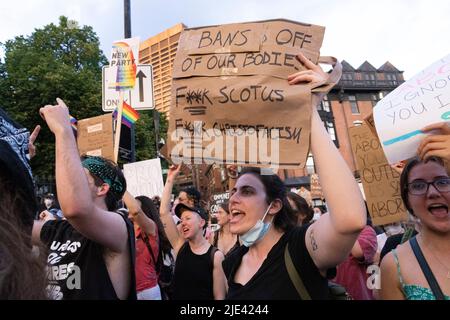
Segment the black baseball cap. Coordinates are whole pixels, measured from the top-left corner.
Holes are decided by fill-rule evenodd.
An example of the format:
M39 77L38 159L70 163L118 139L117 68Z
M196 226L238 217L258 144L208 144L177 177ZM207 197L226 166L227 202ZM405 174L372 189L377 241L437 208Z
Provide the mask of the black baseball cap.
M208 221L208 215L206 211L202 208L198 206L190 207L182 203L178 203L176 207L175 208L175 213L177 217L181 219L181 214L185 211L191 211L197 213L200 217L206 221Z

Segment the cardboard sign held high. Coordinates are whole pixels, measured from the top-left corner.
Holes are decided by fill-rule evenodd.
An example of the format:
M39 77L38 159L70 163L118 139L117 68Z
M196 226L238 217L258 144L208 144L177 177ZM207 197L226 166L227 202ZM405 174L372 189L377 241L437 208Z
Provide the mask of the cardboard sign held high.
M77 121L77 142L80 155L101 156L114 161L113 144L113 131L112 114L106 114L104 115Z
M174 66L168 138L168 150L173 162L198 163L223 163L278 168L293 168L304 167L309 149L312 84L288 85L287 76L305 69L295 57L301 51L316 64L319 60L319 51L322 44L325 28L320 26L284 20L265 21L205 27L186 30L181 34Z
M407 218L407 212L402 201L400 193L399 175L388 163L382 149L380 142L367 125L363 125L349 128L350 137L353 153L357 163L368 207L374 225L383 225L400 221L405 221Z
M450 54L436 62L398 87L377 103L374 109L374 118L378 135L382 144L386 157L391 164L408 159L416 155L418 146L425 137L425 133L420 130L427 125L444 121L450 122Z

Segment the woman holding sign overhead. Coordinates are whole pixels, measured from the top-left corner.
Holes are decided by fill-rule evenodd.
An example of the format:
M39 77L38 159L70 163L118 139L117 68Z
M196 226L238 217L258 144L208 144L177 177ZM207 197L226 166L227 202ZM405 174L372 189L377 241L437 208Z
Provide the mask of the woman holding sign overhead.
M362 196L353 176L325 129L316 109L322 97L316 94L312 100L311 146L318 172L322 179L323 190L330 211L314 223L296 227L296 220L288 201L284 184L276 174L269 175L256 168L244 168L231 191L230 206L230 231L238 235L243 246L234 251L224 260L223 264L229 287L227 299L328 299L329 295L327 278L334 276L330 272L348 256L360 232L366 225L366 212ZM328 75L321 68L310 61L300 53L297 58L307 70L299 72L288 77L289 84L294 85L301 83L321 83L328 79Z

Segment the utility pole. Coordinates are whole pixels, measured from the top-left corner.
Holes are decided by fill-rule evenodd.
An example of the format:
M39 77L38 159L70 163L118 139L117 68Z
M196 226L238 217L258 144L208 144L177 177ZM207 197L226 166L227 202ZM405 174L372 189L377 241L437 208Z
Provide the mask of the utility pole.
M124 32L125 38L131 38L131 17L130 4L130 0L124 0Z
M130 1L132 0L124 0L124 38L131 38L132 35L131 30L131 18ZM131 130L130 134L131 140L130 147L131 149L130 162L134 162L136 161L135 142L135 125L133 124L132 123L130 131Z

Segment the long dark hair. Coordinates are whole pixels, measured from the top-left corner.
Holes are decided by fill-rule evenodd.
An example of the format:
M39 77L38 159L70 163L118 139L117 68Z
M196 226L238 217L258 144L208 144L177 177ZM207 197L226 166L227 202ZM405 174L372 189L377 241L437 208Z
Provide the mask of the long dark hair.
M218 232L214 232L214 237L213 244L216 248L218 246L219 234L221 234L223 232L222 225L221 228ZM228 215L229 213L229 201L227 200L220 204L219 203L219 207L223 209Z
M20 161L12 149L5 145L4 141L0 140L0 153L2 153L0 161L0 299L47 299L45 288L47 284L46 271L46 249L40 245L40 255L36 254L32 251L31 234L35 214L37 210L37 203L31 179L24 165Z
M157 266L160 261L162 262L164 254L170 254L172 248L170 243L164 230L163 224L160 219L159 213L155 205L151 199L146 196L139 196L135 198L141 202L141 210L145 213L147 217L154 221L158 229L159 245L159 252Z
M299 195L293 192L288 192L287 195L288 198L293 201L298 210L297 215L297 216L301 214L306 216L301 221L302 225L307 223L311 221L314 215L314 210L310 207L305 199Z
M261 168L249 167L245 167L240 173L239 177L246 174L251 174L258 178L264 186L266 194L266 203L269 204L274 200L279 199L282 203L282 207L278 213L274 216L273 224L276 228L285 231L287 231L295 227L297 223L296 217L288 201L286 188L283 182L278 175L274 174L261 174Z
M431 161L443 166L445 169L445 164L443 160L438 157L433 156L428 158L423 161L416 157L411 159L406 165L401 174L400 179L401 197L404 203L405 207L411 214L415 216L415 214L412 209L409 203L408 183L409 175L412 169L419 164L426 163Z

